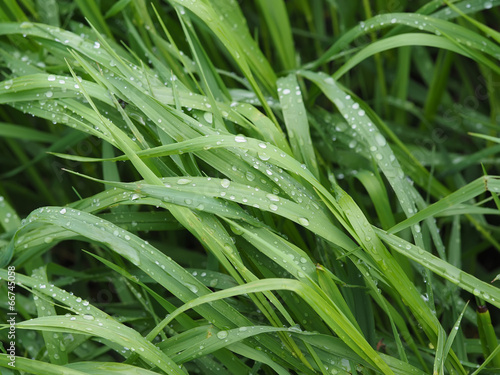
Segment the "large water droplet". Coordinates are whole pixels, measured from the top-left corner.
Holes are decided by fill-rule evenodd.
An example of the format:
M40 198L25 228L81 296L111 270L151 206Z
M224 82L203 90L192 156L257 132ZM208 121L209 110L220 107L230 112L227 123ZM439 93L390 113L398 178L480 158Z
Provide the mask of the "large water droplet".
M228 332L226 331L220 331L217 333L217 337L220 339L224 339L228 336Z
M253 181L255 178L255 174L249 171L248 170L245 174L247 180L249 181Z
M379 133L378 132L375 136L375 139L378 145L380 146L384 146L386 145L386 141L384 137Z
M267 194L266 193L266 197L271 201L280 201L280 199L277 195L273 194L269 194L271 193Z
M305 218L302 217L298 219L299 224L303 225L304 226L308 226L309 224L309 220Z

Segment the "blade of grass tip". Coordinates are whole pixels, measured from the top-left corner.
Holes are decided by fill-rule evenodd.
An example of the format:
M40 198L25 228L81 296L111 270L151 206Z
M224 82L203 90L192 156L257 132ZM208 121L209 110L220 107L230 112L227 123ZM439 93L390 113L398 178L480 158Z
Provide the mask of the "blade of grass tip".
M196 35L189 18L181 13L177 6L176 8L177 14L187 40L189 44L200 75L203 81L204 91L208 98L214 118L213 121L216 129L225 130L226 128L222 119L222 115L216 102L216 98L220 100L226 97L226 93L223 93L221 89L224 85L221 79L200 43Z
M500 345L498 345L495 349L484 361L471 375L479 375L481 372L493 359L497 358L500 354Z
M495 187L496 186L488 187L489 180L494 180L494 178L490 176L484 176L486 177L481 177L443 198L431 205L423 209L414 215L397 224L388 230L388 233L394 234L415 224L425 219L436 215L444 210L454 206L468 201L483 193L488 189L494 191Z
M119 0L110 7L104 15L104 19L106 19L110 18L123 11L128 5L131 1L132 0Z
M89 23L96 25L99 30L112 40L114 40L114 36L109 28L107 23L104 19L97 3L93 0L75 0L76 4L80 9L85 18L87 18Z
M146 181L156 185L161 184L161 180L155 175L137 155L130 145L131 140L122 133L116 126L107 123L102 116L91 98L85 90L83 83L80 83L80 87L83 94L100 119L102 124L112 136L120 148L134 165L139 173L141 174ZM76 82L78 82L76 75L68 62L68 67ZM118 110L122 107L116 102Z
M463 317L467 308L469 302L467 302L464 307L462 311L456 321L447 339L443 350L443 354L442 363L444 364L447 357L451 349L451 347L459 331L460 325ZM443 372L443 367L441 364L441 368Z
M454 324L447 339L444 330L440 330L440 331L435 357L433 370L433 374L437 375L445 373L444 368L446 359L451 349L451 347L460 327L460 324L468 305L468 301L464 307L461 313Z
M468 134L475 137L482 138L491 142L498 143L500 143L500 138L491 136L489 135L477 133L473 133L469 132Z
M435 351L435 357L433 369L433 375L439 375L443 374L444 375L444 357L443 355L446 337L446 334L443 328L440 325L438 333L438 338Z
M1 175L0 177L5 178L10 178L28 169L33 168L34 164L36 164L40 162L47 157L47 153L48 154L55 151L66 150L76 145L80 142L88 138L89 135L78 131L70 131L61 137L57 139L47 148L43 150L33 157L27 162L22 165L7 172ZM56 204L53 201L52 204Z
M172 0L176 3L189 9L205 22L227 49L248 80L252 88L263 107L265 112L274 125L276 131L281 132L281 129L266 99L255 78L253 73L256 73L259 80L266 88L269 93L275 93L276 78L274 72L258 47L251 37L239 7L220 0L215 0L211 3L199 2L195 2L187 3L180 0Z
M455 267L430 253L398 237L374 227L374 229L378 236L394 250L401 253L437 274L463 289L477 296L481 296L484 300L497 307L500 308L500 290Z
M13 138L28 141L32 141L44 143L52 143L58 139L57 135L30 128L29 127L6 123L4 122L0 122L0 137Z
M198 82L195 78L193 72L192 65L188 63L186 56L181 54L176 44L166 26L162 18L153 3L153 10L160 25L170 44L169 46L156 32L150 31L152 34L152 38L156 45L158 50L160 51L168 66L179 80L186 86L190 93L194 92L194 86L198 87L201 91ZM177 63L174 59L179 60L182 64L182 66ZM158 61L152 56L151 56L153 62ZM169 71L162 73L165 74L170 75ZM191 79L189 82L186 72ZM141 43L140 39L138 43Z

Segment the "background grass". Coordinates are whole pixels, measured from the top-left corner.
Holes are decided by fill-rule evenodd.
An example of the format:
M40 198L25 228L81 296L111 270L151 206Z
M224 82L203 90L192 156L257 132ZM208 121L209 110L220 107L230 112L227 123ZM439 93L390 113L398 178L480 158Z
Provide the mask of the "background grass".
M499 179L500 42L498 1L343 2L314 0L237 2L233 0L109 1L8 0L0 3L0 167L0 277L6 281L15 266L16 368L9 365L9 324L2 324L1 374L186 374L438 374L497 373L500 368L499 324L500 292L496 285L500 274ZM9 283L1 282L0 314L4 323L9 317Z

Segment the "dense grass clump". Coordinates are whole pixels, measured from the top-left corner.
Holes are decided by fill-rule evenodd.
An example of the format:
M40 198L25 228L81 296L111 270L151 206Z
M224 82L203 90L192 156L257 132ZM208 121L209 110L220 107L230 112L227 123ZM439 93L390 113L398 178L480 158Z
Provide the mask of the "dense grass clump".
M500 97L500 1L340 1L128 0L7 0L0 3L0 256L1 374L457 374L500 373L500 289L499 163Z

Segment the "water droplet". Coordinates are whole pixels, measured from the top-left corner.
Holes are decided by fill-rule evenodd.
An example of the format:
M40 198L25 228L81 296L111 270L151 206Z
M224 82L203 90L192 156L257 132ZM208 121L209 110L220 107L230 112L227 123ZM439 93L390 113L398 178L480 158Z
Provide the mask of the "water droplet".
M226 331L220 331L217 333L217 337L220 339L224 339L228 336L228 332Z
M384 137L379 133L378 132L375 136L375 139L378 145L380 146L384 146L386 145L386 141Z
M83 319L91 321L91 320L95 320L95 317L89 314L84 314L83 317Z
M270 159L270 158L267 154L262 152L258 152L258 156L261 160L266 161Z
M304 226L308 226L309 224L309 220L305 218L302 217L298 219L299 224L303 225Z
M181 185L185 185L190 183L193 180L185 178L180 178L177 182L177 184Z
M48 80L49 81L54 81L56 80L56 76L52 74L50 76L49 74L47 78Z
M66 213L66 209L64 208L63 207L60 211L61 214L65 214Z
M272 194L268 193L270 194L266 194L266 197L271 201L280 201L280 198L276 195Z
M236 136L234 140L236 141L234 142L241 143L247 142L247 141L246 137L239 135L237 136Z
M278 210L278 206L274 204L270 204L269 207L269 209L273 211L277 211Z
M283 95L287 95L291 92L290 91L289 89L285 89L282 91Z
M184 285L189 288L192 291L190 292L196 293L198 292L198 288L194 285L187 283Z
M230 180L226 179L222 179L221 182L221 186L224 188L228 188L230 185Z
M213 114L210 112L205 112L203 116L206 121L211 124L213 121Z
M49 91L46 92L45 95L47 98L51 98L53 96L53 92L49 90Z

